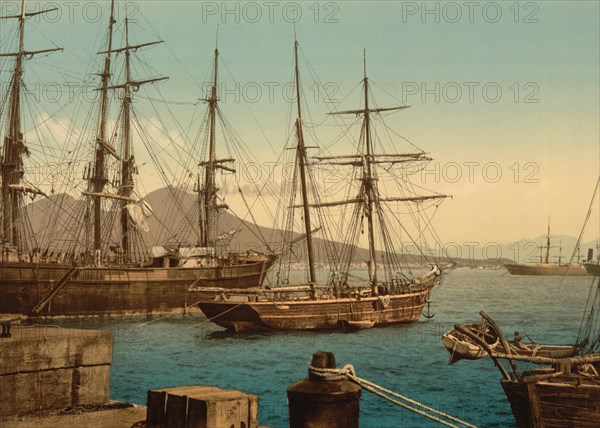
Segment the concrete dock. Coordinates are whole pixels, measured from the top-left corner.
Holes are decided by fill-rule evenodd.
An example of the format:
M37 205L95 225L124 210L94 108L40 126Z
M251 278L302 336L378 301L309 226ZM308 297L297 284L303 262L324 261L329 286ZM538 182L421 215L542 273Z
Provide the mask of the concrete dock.
M110 365L112 361L112 334L107 331L64 328L52 326L14 326L4 318L0 341L0 427L23 428L68 428L72 427L107 428L177 427L204 426L208 428L234 427L258 428L258 397L238 391L196 385L148 390L148 407L110 400Z
M94 330L68 329L44 326L46 327L12 327L10 337L0 338L0 382L3 386L0 390L0 418L16 415L23 415L63 409L84 405L100 405L109 403L110 367L112 360L112 337L110 332Z
M68 409L32 415L7 417L0 420L0 427L21 428L79 428L83 427L90 428L138 428L145 427L146 413L146 407L142 406L136 406L125 403L116 403L112 406L107 404L104 410L93 409Z

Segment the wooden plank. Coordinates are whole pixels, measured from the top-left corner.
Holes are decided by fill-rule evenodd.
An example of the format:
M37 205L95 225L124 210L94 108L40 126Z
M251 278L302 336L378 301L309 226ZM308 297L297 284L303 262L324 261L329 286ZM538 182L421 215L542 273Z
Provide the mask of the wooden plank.
M540 407L540 403L537 391L537 387L535 383L527 383L527 392L529 397L530 409L531 423L532 421L532 428L544 428L544 423Z

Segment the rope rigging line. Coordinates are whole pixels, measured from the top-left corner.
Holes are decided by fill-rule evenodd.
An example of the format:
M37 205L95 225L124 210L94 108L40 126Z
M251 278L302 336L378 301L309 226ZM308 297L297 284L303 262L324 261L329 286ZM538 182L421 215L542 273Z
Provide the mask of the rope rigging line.
M248 204L246 199L240 187L238 185L238 191L246 207L247 211L256 227L256 233L249 228L247 229L254 234L254 236L262 240L263 243L265 243L266 247L269 251L272 251L268 242L264 236L261 230L258 226L258 224L252 212L251 208ZM242 223L245 220L240 219Z
M253 110L247 100L243 97L241 98L244 99L244 104L257 125L262 135L267 143L273 154L277 154L277 152L258 120ZM220 56L221 63L234 83L238 83L238 82L233 75L226 62L224 61L222 56Z
M189 329L194 328L209 322L237 308L246 303L240 303L218 314L211 318L207 318L207 319L186 328L186 330ZM139 328L140 327L144 327L150 324L173 316L178 314L172 313L151 320L143 323L137 324L133 327ZM183 314L187 313L188 308L193 307L206 300L199 300L189 305L185 306Z
M363 378L356 376L353 365L347 364L342 369L322 368L317 368L309 365L309 373L327 380L338 380L344 377L360 386L362 388L378 396L404 408L410 411L449 427L459 428L461 426L472 428L477 428L477 427L451 415L440 411L414 400L369 381ZM448 420L459 424L459 426L447 421ZM419 407L424 410L417 409Z
M199 101L194 102L178 101L167 100L150 97L147 96L137 95L136 98L142 99L150 101L173 105L184 105L188 106L192 105L193 106L198 105Z
M592 284L587 299L585 308L577 336L576 343L579 344L586 340L589 342L591 332L594 322L594 308L599 296L600 288L592 286L597 279L597 275L594 275L592 279ZM600 189L600 177L599 175L584 223L577 241L571 260L572 261L577 248L580 244L592 212L596 197ZM600 339L600 335L595 339L594 343L589 343L587 345L588 350L593 351L593 349ZM564 277L561 286L561 290L565 282ZM592 294L595 294L592 301Z
M333 237L329 231L332 229L329 225L322 209L317 209L317 216L321 225L326 225L323 232L325 251L327 259L331 268L337 269L340 261L338 252L334 243ZM317 181L314 175L314 170L309 163L307 167L308 182L313 196L314 203L319 204L321 203L320 193L317 186Z
M240 303L218 314L211 318L207 318L207 319L199 323L193 325L189 327L186 329L190 329L201 325L212 321L217 318L222 316L227 313L233 310L234 310L240 306L244 305L246 303ZM203 301L204 300L199 300L193 304L186 307L186 308L194 306Z

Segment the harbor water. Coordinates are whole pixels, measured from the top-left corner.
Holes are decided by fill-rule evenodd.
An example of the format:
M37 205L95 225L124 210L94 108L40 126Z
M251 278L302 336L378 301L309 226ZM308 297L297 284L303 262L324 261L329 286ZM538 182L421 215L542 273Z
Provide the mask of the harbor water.
M321 350L335 352L338 367L352 363L357 375L430 406L481 427L509 427L515 425L509 406L500 386L500 373L489 358L476 361L462 361L448 366L449 355L441 344L441 335L455 324L478 320L481 308L495 319L510 339L515 330L536 341L547 343L573 343L577 336L592 279L588 277L512 277L503 270L455 270L445 277L443 283L432 292L430 312L436 315L431 319L422 318L418 323L350 332L287 332L244 334L229 333L209 322L200 313L150 317L65 319L42 321L54 328L91 328L112 330L114 338L113 363L111 367L111 399L145 404L147 389L192 384L213 385L259 395L259 420L261 424L276 427L287 427L286 387L305 377L312 353ZM439 425L363 391L360 418L361 427L422 427Z

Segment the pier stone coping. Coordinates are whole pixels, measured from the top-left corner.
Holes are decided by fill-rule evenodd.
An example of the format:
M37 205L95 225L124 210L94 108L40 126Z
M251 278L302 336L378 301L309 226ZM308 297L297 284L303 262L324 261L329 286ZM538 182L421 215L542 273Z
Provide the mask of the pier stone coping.
M217 428L225 426L239 428L258 428L258 397L253 395L234 390L226 390L211 386L181 386L175 387L149 390L147 405L147 427L171 427L204 426L208 428Z
M20 320L24 317L20 314L16 314L4 313L0 315L0 323L3 322L11 322L16 324L20 322Z
M47 326L32 327L14 326L11 330L11 337L0 338L0 376L10 374L87 366L110 365L112 361L112 334L108 331L62 328Z
M8 417L4 419L0 419L0 426L14 428L84 428L120 428L145 427L144 421L146 414L146 407L124 403L115 403L124 405L120 406L114 406L108 405L95 410L86 410L72 409L68 411L56 411L33 415Z

